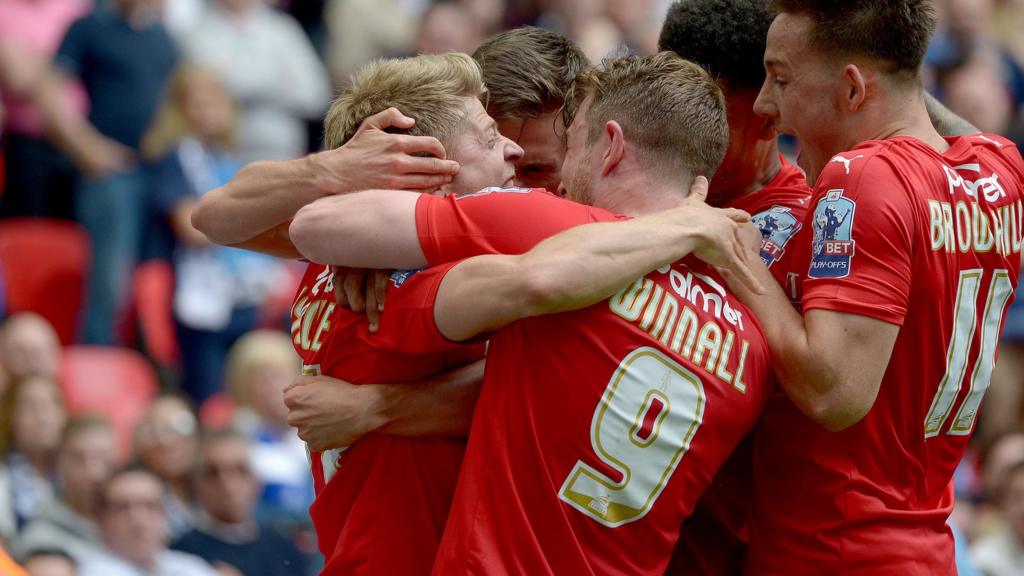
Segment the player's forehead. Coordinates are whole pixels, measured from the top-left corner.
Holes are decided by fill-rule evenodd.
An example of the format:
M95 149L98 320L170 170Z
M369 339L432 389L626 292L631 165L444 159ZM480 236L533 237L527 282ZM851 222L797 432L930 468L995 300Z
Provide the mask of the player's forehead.
M768 32L764 61L765 66L768 70L793 68L803 60L813 56L810 49L809 40L813 26L813 22L807 15L781 13L773 21Z
M477 98L466 97L466 114L463 128L475 134L487 134L497 129L494 119L488 114L483 106Z

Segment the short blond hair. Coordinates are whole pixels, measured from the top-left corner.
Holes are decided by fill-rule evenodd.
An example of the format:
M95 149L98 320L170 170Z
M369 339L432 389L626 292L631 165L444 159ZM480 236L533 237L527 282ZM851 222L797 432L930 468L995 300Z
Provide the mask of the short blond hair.
M724 96L715 80L701 67L670 52L662 52L646 57L628 56L606 60L601 68L588 69L577 77L576 96L580 102L592 96L588 115L588 144L598 139L607 122L613 120L619 123L626 139L637 148L639 157L647 169L670 177L689 178L701 175L711 178L724 158L728 146L729 134Z
M329 149L338 148L353 137L362 122L368 117L393 107L417 121L408 134L432 136L440 140L446 148L465 117L464 97L485 98L486 92L479 65L468 55L461 53L446 53L424 55L400 59L381 59L366 65L353 75L350 85L332 104L325 120L325 146Z
M299 374L301 367L301 360L294 350L290 336L278 330L254 330L239 338L231 347L226 364L226 377L227 389L238 406L250 406L250 396L248 386L254 368L266 366L283 366L295 374Z

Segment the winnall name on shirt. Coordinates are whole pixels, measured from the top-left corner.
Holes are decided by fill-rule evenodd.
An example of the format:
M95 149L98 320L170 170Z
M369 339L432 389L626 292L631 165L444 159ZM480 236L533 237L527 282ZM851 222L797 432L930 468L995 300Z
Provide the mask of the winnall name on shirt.
M707 373L745 393L748 385L743 381L746 360L750 344L742 335L744 325L742 312L730 307L724 288L712 279L690 270L663 267L656 273L667 274L672 293L668 292L661 284L647 277L640 278L611 297L608 302L611 312L638 327L667 348L687 359ZM713 314L714 318L701 322L701 315ZM729 372L728 366L735 366L734 372Z
M997 173L974 181L965 179L958 171L981 172L978 164L968 164L952 168L943 166L948 179L950 196L961 190L968 198L951 202L928 200L931 224L931 246L934 251L957 252L988 252L993 250L1002 255L1016 254L1021 252L1024 245L1024 209L1020 200L996 207L980 206L978 200L980 194L991 204L1007 198L1007 194L999 182Z

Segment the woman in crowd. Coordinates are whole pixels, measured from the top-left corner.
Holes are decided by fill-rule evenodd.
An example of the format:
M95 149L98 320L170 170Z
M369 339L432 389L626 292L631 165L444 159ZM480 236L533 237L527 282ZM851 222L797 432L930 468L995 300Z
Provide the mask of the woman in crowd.
M12 382L0 401L0 454L4 455L0 469L0 535L9 538L36 515L42 505L52 497L56 455L67 416L59 386L53 379L43 376L27 376Z

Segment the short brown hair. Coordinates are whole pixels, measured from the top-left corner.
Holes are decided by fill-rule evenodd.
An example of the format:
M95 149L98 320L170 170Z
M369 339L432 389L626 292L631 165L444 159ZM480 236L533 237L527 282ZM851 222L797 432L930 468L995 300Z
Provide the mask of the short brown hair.
M381 59L366 65L353 75L350 85L332 104L325 120L325 146L330 149L340 147L355 134L363 120L390 107L398 108L402 113L416 120L416 125L407 133L437 137L445 146L457 131L465 115L464 97L483 97L486 92L479 67L470 56L460 53L422 55L401 59Z
M807 16L814 22L810 42L817 50L837 54L857 54L875 59L887 65L889 74L906 78L916 79L930 40L936 26L936 13L932 0L775 0L774 5L780 12Z
M76 415L70 417L65 425L62 435L60 449L63 450L68 444L70 440L85 432L99 430L114 433L113 427L109 419L104 415L97 413L85 413Z
M589 70L578 77L578 97L581 101L592 96L587 121L589 125L588 142L593 143L599 138L606 123L612 119L620 124L627 140L636 146L647 168L671 177L712 176L725 156L729 138L724 96L716 82L703 68L670 52L660 52L648 57L628 56L606 60L601 68Z
M543 114L559 110L567 103L572 103L571 92L575 75L591 66L585 54L570 40L556 33L539 28L526 26L506 31L493 36L480 45L472 55L482 68L484 80L489 90L488 111L496 120L534 118Z

